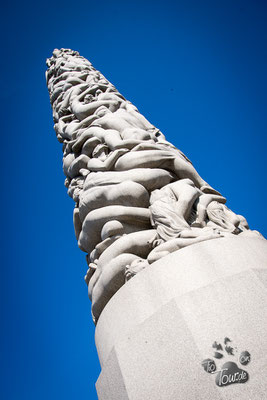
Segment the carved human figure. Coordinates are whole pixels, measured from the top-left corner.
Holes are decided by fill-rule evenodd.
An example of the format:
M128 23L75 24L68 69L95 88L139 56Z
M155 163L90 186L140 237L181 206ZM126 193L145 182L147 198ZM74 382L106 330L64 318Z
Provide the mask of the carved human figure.
M182 230L187 229L191 229L189 222L189 217L191 216L193 206L195 205L196 220L194 221L194 225L201 226L206 226L205 220L207 213L207 208L208 204L215 200L225 204L226 199L219 195L213 194L203 194L194 184L190 179L184 179L168 184L161 189L153 191L150 198L150 206L152 225L156 227L157 231L157 235L161 240L166 241L175 237L179 237Z

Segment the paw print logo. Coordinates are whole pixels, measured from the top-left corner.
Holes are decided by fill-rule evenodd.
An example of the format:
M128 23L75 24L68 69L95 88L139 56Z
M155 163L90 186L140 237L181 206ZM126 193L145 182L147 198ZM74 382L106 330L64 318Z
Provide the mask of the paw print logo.
M247 351L242 351L238 357L238 349L232 345L232 340L225 336L223 344L215 342L211 345L214 351L213 357L216 359L222 361L216 361L222 363L222 366L217 366L215 360L210 358L203 360L201 364L204 370L208 373L212 374L216 374L215 382L217 386L221 387L236 383L246 383L249 378L248 372L239 367L237 363L239 363L243 366L247 366L251 360L251 354ZM225 362L224 361L224 357L230 358L230 359Z

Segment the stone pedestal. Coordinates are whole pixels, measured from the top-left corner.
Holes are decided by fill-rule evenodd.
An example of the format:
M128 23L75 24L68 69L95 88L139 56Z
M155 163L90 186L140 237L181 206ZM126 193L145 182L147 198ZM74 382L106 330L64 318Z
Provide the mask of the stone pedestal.
M217 399L230 400L263 400L267 395L267 336L266 332L267 324L266 308L267 292L267 242L261 238L238 237L216 239L191 246L178 251L158 261L134 277L121 288L106 306L98 322L96 330L96 343L102 367L102 371L96 384L99 400L213 400ZM217 386L215 382L216 374L207 373L201 365L202 361L207 358L214 359L218 371L226 361L234 362L249 374L249 380L245 383L238 383L222 387ZM224 345L224 337L231 338L235 355L228 355L224 350L222 359L214 358L213 341ZM245 366L240 364L239 355L246 350L251 354L251 361Z

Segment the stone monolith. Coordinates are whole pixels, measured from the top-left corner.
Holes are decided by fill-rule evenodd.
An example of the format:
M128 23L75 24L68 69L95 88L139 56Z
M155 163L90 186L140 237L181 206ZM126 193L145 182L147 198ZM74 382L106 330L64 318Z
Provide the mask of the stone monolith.
M92 316L96 326L96 344L102 369L97 385L99 400L216 399L263 399L266 395L265 368L266 318L267 250L266 242L259 232L250 230L246 219L226 207L226 198L202 178L186 155L166 140L164 134L147 120L131 102L127 101L105 77L77 52L69 49L56 49L48 60L46 76L57 138L63 145L63 169L66 176L65 184L75 203L73 218L75 233L80 249L86 253L88 269L85 279L92 304Z

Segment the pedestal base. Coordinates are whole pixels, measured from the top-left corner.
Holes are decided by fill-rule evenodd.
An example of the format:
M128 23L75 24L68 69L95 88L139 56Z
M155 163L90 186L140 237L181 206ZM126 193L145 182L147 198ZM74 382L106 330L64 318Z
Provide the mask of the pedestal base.
M96 328L96 343L102 368L96 387L100 400L212 400L218 399L229 400L262 400L267 397L267 354L267 318L266 314L267 292L267 241L255 238L232 237L212 240L194 245L178 251L156 262L126 283L109 302L101 315ZM218 371L228 361L234 363L249 375L248 382L217 386L215 380L217 373L213 374L206 372L201 364L204 359L214 360ZM221 359L214 358L215 348L211 348L214 341L223 346ZM247 365L240 364L240 354L247 350L252 357ZM233 348L233 355L225 352L224 337L232 339L227 345Z

